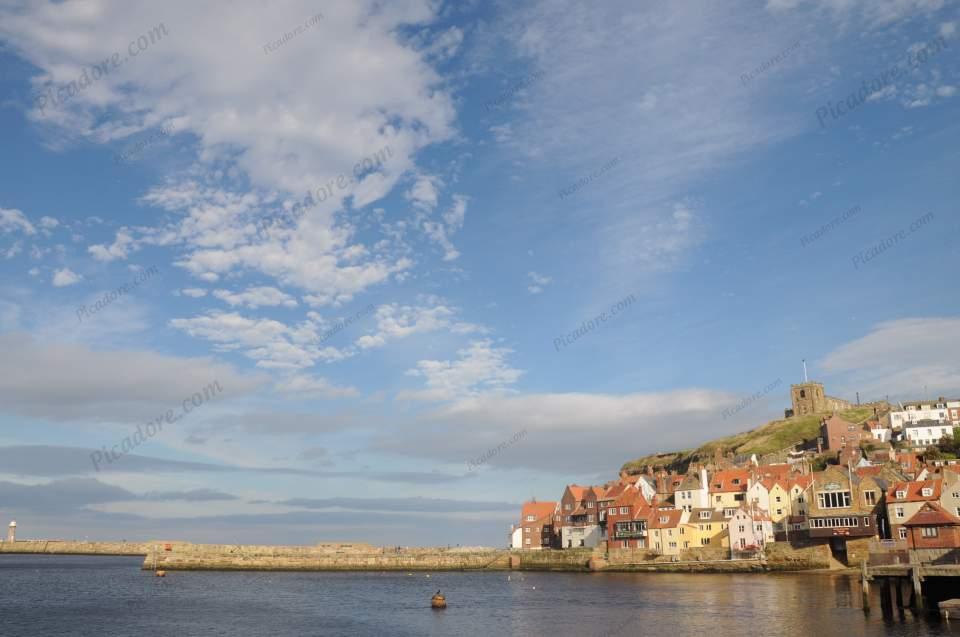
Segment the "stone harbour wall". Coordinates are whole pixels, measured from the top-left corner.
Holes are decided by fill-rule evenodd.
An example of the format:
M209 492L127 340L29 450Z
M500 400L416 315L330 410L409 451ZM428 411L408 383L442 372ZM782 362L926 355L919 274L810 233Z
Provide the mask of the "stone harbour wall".
M328 543L306 546L199 544L167 541L135 542L87 542L56 540L0 542L0 553L18 553L92 555L139 555L144 557L142 568L168 570L386 571L517 570L583 572L748 572L793 571L830 568L830 553L827 545L793 546L786 543L770 544L761 559L730 560L721 558L724 551L697 551L685 554L679 559L655 555L644 549L576 549L532 551L473 548L396 548L354 543Z

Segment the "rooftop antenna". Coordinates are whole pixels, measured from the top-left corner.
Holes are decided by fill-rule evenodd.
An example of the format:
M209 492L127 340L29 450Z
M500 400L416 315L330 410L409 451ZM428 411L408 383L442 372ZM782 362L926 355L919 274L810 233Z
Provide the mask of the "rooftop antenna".
M804 358L802 361L803 366L804 382L805 383L809 382L808 381L807 372L806 362Z

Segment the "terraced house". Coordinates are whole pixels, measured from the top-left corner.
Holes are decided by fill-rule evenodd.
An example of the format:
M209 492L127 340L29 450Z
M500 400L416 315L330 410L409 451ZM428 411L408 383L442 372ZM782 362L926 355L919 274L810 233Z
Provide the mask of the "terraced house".
M872 478L860 478L851 469L832 466L813 476L808 518L809 534L810 539L828 540L834 558L843 563L847 563L848 549L847 542L852 539L878 537L877 506L881 503L884 489Z

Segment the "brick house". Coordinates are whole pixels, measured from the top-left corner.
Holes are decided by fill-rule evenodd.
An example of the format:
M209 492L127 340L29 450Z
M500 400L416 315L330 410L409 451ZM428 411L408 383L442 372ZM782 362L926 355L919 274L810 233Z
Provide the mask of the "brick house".
M849 422L835 414L829 418L823 418L820 429L820 436L823 440L824 448L831 451L839 452L850 447L858 447L861 441L873 440L870 430L861 425Z
M607 510L606 521L608 548L647 548L648 524L650 508L649 504L638 489L633 488L622 493Z
M568 485L565 490L560 503L562 520L560 530L560 544L562 548L597 547L602 540L602 532L599 520L599 510L596 502L603 496L604 491L602 487L592 487L576 485Z
M915 514L902 525L908 531L906 538L910 549L936 548L960 548L960 518L951 514L935 502L923 502Z
M515 532L511 544L512 548L519 549L540 550L552 547L554 532L554 514L557 507L557 502L544 502L531 501L523 503L521 510L521 520L517 528L521 530L518 538Z
M909 535L908 529L903 525L914 516L926 502L939 502L942 494L942 480L928 480L926 481L903 481L894 483L890 488L886 498L887 514L890 524L890 531L893 539L906 540Z
M882 501L882 490L873 478L861 478L848 469L831 466L821 472L814 474L810 489L809 508L807 516L808 534L812 540L828 542L835 560L846 563L847 558L847 540L876 537L878 533L876 511L877 503ZM870 496L865 495L865 491L872 492Z

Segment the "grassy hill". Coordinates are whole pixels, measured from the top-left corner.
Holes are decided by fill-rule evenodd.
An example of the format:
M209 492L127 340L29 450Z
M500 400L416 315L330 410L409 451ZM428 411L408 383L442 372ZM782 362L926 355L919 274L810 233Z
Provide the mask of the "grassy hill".
M630 472L640 472L646 465L684 472L691 462L705 462L713 459L718 447L724 455L731 452L736 455L745 454L755 454L759 457L784 450L794 444L814 440L818 437L822 415L812 415L773 421L752 430L717 439L706 443L696 449L649 455L625 463L621 469ZM839 416L851 422L859 423L873 416L873 406L863 406L838 412Z

